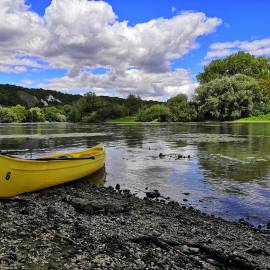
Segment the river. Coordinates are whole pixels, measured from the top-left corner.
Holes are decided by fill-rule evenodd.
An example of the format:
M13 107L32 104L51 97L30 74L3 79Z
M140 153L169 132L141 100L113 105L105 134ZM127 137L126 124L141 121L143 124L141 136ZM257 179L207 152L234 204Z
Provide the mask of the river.
M228 123L196 123L116 125L111 124L97 125L62 123L39 123L35 124L0 124L0 150L7 151L24 158L39 157L44 155L87 148L99 143L104 143L106 147L107 157L105 172L98 173L94 177L96 182L105 180L105 186L114 186L119 183L122 189L128 189L142 197L146 195L144 191L158 189L163 196L194 207L203 211L230 220L238 220L242 218L255 225L265 225L270 219L270 124Z

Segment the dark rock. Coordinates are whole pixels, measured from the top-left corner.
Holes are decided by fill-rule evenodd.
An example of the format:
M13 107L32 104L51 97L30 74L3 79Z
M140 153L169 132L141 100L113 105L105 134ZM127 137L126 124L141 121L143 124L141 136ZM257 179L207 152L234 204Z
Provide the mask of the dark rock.
M78 181L73 183L33 193L23 195L8 202L0 199L0 269L7 269L97 269L196 269L270 269L269 250L269 236L263 231L256 230L238 223L229 222L202 214L190 207L184 207L173 201L166 204L145 197L146 201L133 197L129 197L130 192L124 189L122 193L112 192L112 188L105 188L99 189L87 183Z
M158 190L154 190L153 192L146 192L146 194L147 198L154 199L155 198L159 198L160 196L160 194Z
M121 188L120 184L116 184L115 189L119 191Z
M166 155L162 153L160 153L159 156L159 158L164 158Z

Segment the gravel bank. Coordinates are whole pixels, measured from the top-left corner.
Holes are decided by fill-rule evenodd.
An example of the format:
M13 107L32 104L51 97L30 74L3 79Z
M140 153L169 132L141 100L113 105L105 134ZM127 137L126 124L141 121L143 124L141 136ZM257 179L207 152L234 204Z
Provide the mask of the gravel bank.
M20 196L11 200L0 201L0 269L124 269L252 269L270 269L270 234L260 232L247 224L227 222L217 218L203 214L191 208L186 208L173 202L167 203L135 198L129 191L117 191L112 188L98 188L91 185L86 181L79 181L71 184Z

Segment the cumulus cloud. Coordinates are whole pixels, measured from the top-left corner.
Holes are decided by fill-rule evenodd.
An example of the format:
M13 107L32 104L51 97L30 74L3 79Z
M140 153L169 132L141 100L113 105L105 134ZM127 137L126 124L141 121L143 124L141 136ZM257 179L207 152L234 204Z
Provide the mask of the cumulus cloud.
M251 41L239 41L227 42L215 43L210 46L210 50L207 54L205 58L207 60L209 60L215 58L225 57L240 50L245 51L253 55L258 56L270 56L270 38L266 38L266 39L255 40Z
M115 94L119 96L127 96L130 92L148 99L158 99L161 97L169 97L177 95L179 93L184 93L191 97L194 90L198 85L191 80L190 75L186 70L180 69L163 73L147 73L141 70L135 69L125 70L120 76L115 75L115 71L111 71L105 74L98 75L87 72L82 72L76 77L66 76L62 78L56 78L49 81L46 85L47 86L52 89L65 90L79 89L84 90L92 89L98 93L102 93L108 90L115 90Z
M162 92L166 93L179 91L180 87L175 86L175 76L180 71L172 71L169 64L174 60L180 58L198 46L196 39L200 36L213 32L222 21L217 18L208 18L204 13L196 12L185 12L169 19L159 18L132 26L126 21L119 21L111 6L103 1L73 0L52 0L51 5L47 8L44 16L31 12L23 0L0 0L0 71L12 72L16 66L26 70L30 68L63 68L67 70L67 76L49 82L48 87L55 85L59 82L66 82L70 85L62 85L63 88L76 89L80 87L92 89L99 89L99 82L103 90L107 77L114 81L114 85L107 85L118 91L124 92L133 90L140 91L141 87L130 86L139 82L144 78L144 93L154 96ZM87 68L92 69L102 67L109 70L108 74L102 75L102 78L85 72ZM164 81L162 85L168 90L160 90L160 86L155 88L156 78ZM43 59L43 64L38 60ZM177 86L183 86L182 82ZM190 78L187 85L190 85Z

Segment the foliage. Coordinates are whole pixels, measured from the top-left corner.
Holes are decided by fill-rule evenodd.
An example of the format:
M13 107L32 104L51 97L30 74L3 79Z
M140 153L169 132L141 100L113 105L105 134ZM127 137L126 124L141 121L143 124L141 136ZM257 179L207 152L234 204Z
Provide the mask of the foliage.
M201 84L210 82L211 81L220 78L233 76L237 74L242 74L256 79L259 83L260 89L264 102L270 102L270 59L266 57L256 57L248 53L242 52L238 52L238 53L231 55L224 59L211 61L211 63L204 67L204 71L196 76L198 80Z
M163 122L171 121L172 117L170 110L166 105L162 104L156 104L158 105L153 105L150 107L140 111L137 116L137 121L144 122L150 122L154 121Z
M37 107L36 107L29 109L28 117L28 121L31 122L42 122L46 121L46 119L45 114L44 114L42 109Z
M198 74L197 78L200 83L207 83L215 79L221 78L225 76L233 76L237 74L241 74L249 76L257 79L269 77L270 71L270 65L268 57L256 57L248 53L243 52L239 52L231 55L224 59L218 60L213 60L211 63L204 67L204 71Z
M15 119L15 122L19 122L19 123L23 122L27 122L26 121L28 117L28 112L26 108L20 105L15 105L17 106L14 106L9 109L12 115L14 115Z
M43 113L45 117L46 121L53 122L64 122L66 121L66 117L63 112L63 111L53 106L51 107L44 107L42 110Z
M4 84L0 84L0 105L5 106L15 106L19 104L26 107L36 107L34 106L44 107L44 103L41 102L41 100L47 101L50 105L59 105L70 104L77 101L81 96L79 95L64 94L64 93L58 91L38 89L30 89L17 86L13 85ZM49 102L47 98L50 96L52 96L56 99Z
M11 109L0 107L0 122L3 123L10 123L15 122L16 118L16 116L9 110Z
M93 113L88 114L82 118L82 122L93 123L103 122L107 120L108 119L113 119L117 118L122 117L125 115L125 109L123 106L116 104L111 104L109 103L95 111L91 112Z
M266 76L266 77L258 79L259 84L262 95L263 100L268 103L270 102L270 76Z
M250 116L259 113L262 106L262 99L258 81L245 75L238 74L231 77L224 77L220 79L216 79L208 83L199 86L196 91L197 95L193 98L198 107L198 112L203 119L224 120L230 120Z
M172 116L172 120L176 122L183 122L196 120L197 116L197 113L195 107L190 104L186 95L184 94L180 94L175 97L172 98L167 101L167 105L169 108L171 112Z
M265 114L254 116L249 117L245 118L242 118L238 120L235 121L238 122L253 122L266 121L270 121L270 113L266 114Z
M136 117L134 116L126 116L122 117L113 119L106 121L109 123L136 123Z
M129 115L135 115L139 109L147 104L156 104L152 102L143 101L138 97L131 95L125 100L124 99L107 97L97 96L93 93L88 93L77 102L70 108L66 109L67 115L69 121L78 122L84 122L88 123L103 122L112 119L120 118Z
M139 110L143 107L143 103L141 98L138 96L137 96L130 94L127 98L125 104L128 114L128 116L135 115L137 114Z
M46 121L53 122L62 122L66 121L66 117L63 112L60 108L52 107L40 108L36 107L28 109L20 105L15 105L17 106L9 107L0 107L0 122L4 123L19 122L17 123L28 122L42 122Z

